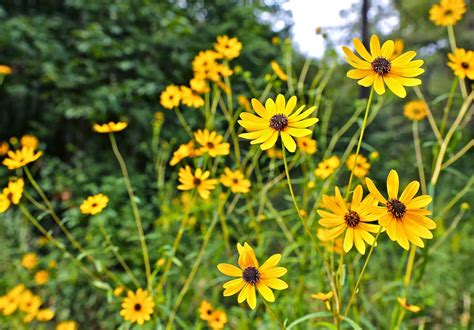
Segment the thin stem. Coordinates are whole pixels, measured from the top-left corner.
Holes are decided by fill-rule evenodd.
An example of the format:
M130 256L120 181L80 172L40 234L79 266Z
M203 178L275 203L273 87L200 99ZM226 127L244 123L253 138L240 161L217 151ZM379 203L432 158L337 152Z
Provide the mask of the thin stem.
M134 192L131 183L126 165L126 164L118 148L116 140L113 134L109 134L109 135L113 152L116 157L120 167L125 183L129 197L133 213L135 220L140 242L145 266L145 270L147 281L149 291L151 291L151 277L150 264L147 247L142 224L140 213L137 204L136 204Z
M420 142L418 127L418 121L414 120L412 126L413 136L414 140L415 152L418 171L421 185L422 193L426 195L427 193L426 180L423 165L423 161L421 149Z
M454 93L457 86L458 81L457 79L453 79L453 80L448 98L448 100L443 112L443 116L441 124L440 133L443 134L446 127L447 122L452 104Z
M440 212L438 218L443 218L446 213L467 193L469 192L471 187L474 183L474 175L470 177L470 178L463 189L458 192L446 205Z
M348 304L346 308L344 313L344 317L346 317L347 316L354 298L357 293L360 284L364 274L375 247L378 238L381 232L381 226L370 249L367 257L355 285Z
M277 315L264 298L262 298L262 302L263 301L265 305L267 310L271 316L272 317L277 321L279 325L282 330L286 329L285 325L283 323L278 317Z
M472 139L462 148L458 152L445 162L442 164L442 168L441 169L443 170L448 167L463 156L463 155L473 147L474 147L474 139Z
M193 134L192 131L183 115L182 114L178 106L177 108L176 106L175 111L176 113L179 121L186 132L189 136L191 138L193 138Z
M367 123L368 116L370 111L370 107L372 100L374 92L374 88L372 87L367 103L361 130L356 151L356 156L352 167L350 176L349 181L346 192L345 201L348 197L351 190L351 186L353 178L354 172L355 166L356 168L358 158L360 151L365 130Z
M411 246L411 247L407 264L406 272L405 275L404 280L405 294L405 298L406 296L406 291L410 283L411 277L413 271L413 267L416 254L416 247L413 243Z
M441 143L442 139L442 137L435 120L433 116L429 106L423 94L419 88L418 86L414 86L414 90L417 95L418 99L419 98L425 103L426 107L428 120L438 142Z

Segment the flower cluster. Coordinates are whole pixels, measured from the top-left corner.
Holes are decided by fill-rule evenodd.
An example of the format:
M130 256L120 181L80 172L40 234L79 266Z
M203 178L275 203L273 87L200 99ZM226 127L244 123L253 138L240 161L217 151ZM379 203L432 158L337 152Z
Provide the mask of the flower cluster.
M221 310L215 309L213 307L210 303L203 299L199 308L199 315L201 320L207 321L209 327L214 330L223 329L225 325L228 321L227 316L225 312Z

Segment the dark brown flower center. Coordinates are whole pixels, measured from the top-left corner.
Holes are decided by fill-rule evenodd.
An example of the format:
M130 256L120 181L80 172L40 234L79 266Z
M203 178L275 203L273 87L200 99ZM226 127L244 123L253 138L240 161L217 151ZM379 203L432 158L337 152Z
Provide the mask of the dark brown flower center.
M378 74L382 76L390 72L391 68L391 64L390 61L382 57L377 57L371 64L373 70Z
M259 272L255 267L251 266L252 267L247 267L243 272L243 277L244 281L250 284L255 284L259 281L260 277L260 273Z
M403 217L406 211L406 207L403 203L396 199L390 199L387 203L386 205L388 209L388 210L395 218L400 219Z
M199 186L201 182L201 179L197 178L194 178L193 182L195 186Z
M344 219L347 225L352 228L357 226L360 221L360 217L358 213L352 210L350 211L344 215Z
M13 201L13 193L11 192L9 192L6 197L8 200Z
M463 67L461 68L468 69L469 67L469 63L465 62L462 62L461 66Z
M240 181L236 178L233 178L232 181L234 184L238 184L239 182Z
M450 11L449 9L445 11L445 16L449 16L448 17L452 16L453 13L451 9Z
M141 304L137 303L134 305L134 310L138 312L139 311L140 311L142 307Z
M288 118L283 114L277 114L272 117L271 117L269 126L274 129L278 131L281 131L288 126Z

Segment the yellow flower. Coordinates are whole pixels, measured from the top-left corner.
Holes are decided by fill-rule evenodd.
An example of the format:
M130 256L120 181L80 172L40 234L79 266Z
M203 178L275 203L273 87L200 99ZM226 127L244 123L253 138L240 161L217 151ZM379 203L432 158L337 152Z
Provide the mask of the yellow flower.
M404 114L408 119L413 120L419 121L423 119L427 116L428 109L426 104L424 101L420 100L415 100L407 103L404 107Z
M216 59L222 58L220 54L212 50L207 50L205 51L200 51L195 57L192 63L192 67L194 72L194 76L200 79L210 79L215 81L220 79L219 74L219 69L216 68L219 64Z
M150 315L153 313L154 303L148 292L146 290L138 289L135 293L131 291L128 291L128 296L123 300L122 307L120 314L124 319L133 323L137 322L140 326L146 321L150 320Z
M405 309L411 312L416 313L420 312L421 310L422 309L418 306L409 304L406 300L406 298L404 298L398 297L397 300L400 305Z
M18 308L22 311L28 313L34 312L38 311L42 303L42 301L40 297L36 295L34 295L31 291L27 290L22 292Z
M248 193L250 190L251 184L249 180L245 178L243 173L239 170L232 171L227 166L224 170L225 174L221 175L220 181L223 185L231 188L232 193Z
M277 45L280 44L281 40L278 36L274 36L273 38L272 36L271 42L273 45Z
M93 215L100 213L107 205L109 201L109 198L101 193L98 194L90 196L85 200L83 202L80 207L80 210L82 214L86 214Z
M288 80L288 76L287 75L276 61L271 61L271 67L274 72L278 77L279 79L283 81L287 81Z
M414 198L419 189L420 185L418 181L412 181L398 198L399 186L399 178L396 170L391 170L387 178L387 185L388 199L382 196L371 179L366 178L366 183L370 192L383 206L373 206L369 208L370 213L374 214L377 218L381 226L385 227L389 238L393 241L397 241L404 249L409 250L409 241L419 247L424 247L424 243L420 238L431 239L434 235L429 231L436 228L436 223L427 217L432 212L423 208L431 203L432 198L428 195L422 195Z
M281 150L279 150L273 147L267 150L266 149L266 153L269 158L276 159L281 159L283 158L283 154Z
M336 169L340 166L340 159L336 156L332 156L318 163L318 168L315 169L314 174L317 177L324 180L325 179L334 173Z
M9 146L8 142L4 141L1 141L0 144L0 156L2 156L6 155L9 150Z
M391 57L390 60L394 60L394 59L402 54L404 49L404 44L403 40L399 39L395 39L397 40L394 40L394 49Z
M353 168L353 171L354 175L359 178L364 178L368 173L371 166L367 158L360 154L356 157L356 154L351 154L346 161L347 170L352 171ZM356 163L356 158L357 158L357 162Z
M206 171L204 172L199 168L196 169L194 174L193 174L189 165L184 168L180 168L179 173L179 180L181 184L176 187L180 190L190 190L196 188L200 196L204 199L208 199L210 195L210 191L214 189L218 182L216 179L208 179L210 175L210 171Z
M35 283L39 285L43 285L47 283L49 279L49 274L48 272L44 270L39 270L41 271L36 272L34 276Z
M468 50L457 48L454 53L455 54L449 53L448 56L449 60L448 65L453 71L455 75L462 79L468 78L474 81L474 51Z
M9 208L11 204L18 205L22 196L24 188L24 182L22 178L10 180L7 187L3 189L2 193L0 195L0 213L5 212Z
M284 145L288 151L295 152L296 148L296 144L293 137L304 137L312 134L311 130L307 128L317 123L319 118L306 118L312 114L316 107L314 106L303 112L305 105L301 106L294 112L297 102L296 96L292 96L286 104L285 97L280 93L275 100L268 98L265 104L265 108L256 98L252 99L252 105L254 110L259 116L246 112L241 113L239 123L249 132L240 134L240 137L251 140L251 144L260 144L262 150L273 148L280 134Z
M179 87L174 85L170 85L166 87L166 88L160 95L160 103L164 108L168 109L172 109L179 106L181 99L181 91Z
M364 254L366 249L365 244L373 245L375 241L374 236L369 232L378 233L380 226L373 224L367 222L377 221L377 217L371 214L367 210L368 207L377 203L371 195L366 196L363 200L363 190L360 184L354 190L351 203L348 208L337 186L335 189L335 197L331 197L326 195L323 196L324 207L332 211L316 210L321 217L319 224L330 229L325 234L325 240L334 239L345 232L343 247L346 253L350 251L354 245L359 253Z
M25 289L25 285L21 284L6 292L8 293L4 296L0 297L1 303L0 309L5 317L13 314L18 308L21 301L21 296Z
M109 133L118 132L123 130L128 126L128 122L116 122L118 123L112 122L108 122L110 123L98 124L94 124L93 127L93 131L97 132L98 133Z
M30 270L35 268L38 262L38 259L36 254L32 252L30 253L28 253L23 256L21 262L22 266L27 269Z
M317 149L317 144L316 140L312 139L309 137L300 137L302 138L297 138L297 143L298 147L302 153L311 155L316 153Z
M177 164L183 159L187 157L192 157L197 155L197 150L194 149L194 141L190 141L186 144L184 144L180 145L176 151L174 151L173 156L169 163L171 166L175 166Z
M245 242L244 246L237 244L239 255L238 262L240 269L230 264L221 263L217 267L219 271L228 276L237 277L237 279L232 280L224 284L224 296L230 296L240 292L238 296L238 303L242 303L246 300L251 309L255 309L256 305L256 289L259 293L266 301L274 302L275 298L271 289L282 290L288 288L288 284L279 278L287 273L287 269L283 267L276 267L281 258L281 254L273 254L265 263L260 266L255 256L254 250Z
M78 328L78 326L76 322L72 320L68 321L63 321L57 324L55 330L77 330Z
M198 78L194 78L190 80L190 85L191 89L200 94L206 93L210 91L210 89L208 83L207 84L206 80Z
M209 320L208 321L209 326L214 330L223 329L225 324L228 322L227 316L225 312L220 310L215 310L211 315Z
M429 13L430 15L430 19L435 25L442 26L454 25L461 19L463 15L466 11L465 0L441 0L438 4L434 4L431 8Z
M373 86L377 94L381 95L385 93L385 83L395 95L403 98L407 95L404 86L417 86L423 82L419 79L413 78L425 72L419 67L424 64L423 60L412 60L417 54L413 51L408 51L392 60L392 56L394 49L394 42L391 40L386 41L381 48L379 39L376 35L372 35L370 42L370 54L358 38L354 38L353 42L356 50L362 58L355 55L349 48L344 46L343 50L346 56L345 59L354 69L347 71L347 77L359 80L357 84L367 87Z
M164 112L158 111L154 113L154 119L153 124L159 127L161 127L163 124L165 120Z
M312 294L311 297L313 298L325 302L329 300L333 297L333 292L331 291L327 293L318 292L320 293Z
M10 67L6 65L0 65L0 75L9 75L13 72L12 71L11 67Z
M31 135L24 135L20 138L20 142L22 146L22 147L26 147L29 148L34 149L38 148L39 144L39 141L35 136Z
M344 238L340 237L333 239L326 239L328 231L328 229L319 228L317 232L317 236L320 241L321 241L321 245L329 252L334 252L338 254L342 254L344 252L343 249L343 239Z
M40 309L37 314L36 317L38 321L45 321L43 322L49 321L54 317L55 313L54 311L49 308L45 308L47 309Z
M124 287L123 286L119 286L115 288L113 292L114 296L118 297L121 296L124 290Z
M377 158L378 160L380 156L379 152L375 151L372 151L369 155L369 159L373 161L377 160Z
M181 102L185 105L189 107L198 108L202 107L205 103L202 97L197 94L195 94L191 88L184 86L180 86L181 98Z
M35 152L35 150L27 147L23 147L20 149L15 151L11 150L7 152L8 158L3 159L3 165L7 167L10 170L18 169L38 159L42 155L42 151Z
M242 107L247 111L251 111L251 106L250 102L247 97L243 95L239 95L237 98L238 104Z
M241 42L239 42L237 38L230 38L226 35L222 36L218 36L217 39L217 43L214 43L214 49L224 58L230 60L235 58L239 56L242 48L242 46Z
M210 303L205 300L203 300L199 308L200 319L207 321L210 320L211 316L213 312L213 307Z
M211 157L215 157L219 156L228 155L230 146L229 143L223 142L223 136L218 134L214 131L210 132L206 129L202 130L198 129L194 134L196 141L201 145L200 150L199 148L200 153L208 153Z

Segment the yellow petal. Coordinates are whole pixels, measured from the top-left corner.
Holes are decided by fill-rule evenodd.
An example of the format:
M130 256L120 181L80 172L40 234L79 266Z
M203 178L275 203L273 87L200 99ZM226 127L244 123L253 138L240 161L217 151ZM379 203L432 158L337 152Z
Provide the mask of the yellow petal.
M288 116L289 115L290 115L296 106L297 102L297 98L296 96L292 96L288 101L286 106L284 114Z
M372 70L372 74L358 81L358 84L365 87L369 87L373 85L377 76L377 74L373 73L373 71Z
M375 58L380 56L380 43L379 39L376 35L372 35L370 41L370 49L372 57Z
M261 282L268 286L270 288L277 290L283 290L287 288L288 288L288 284L282 280L273 278L271 279L262 279Z
M359 69L352 69L347 72L346 76L353 79L361 79L366 77L372 74L373 72L373 70L369 69L365 70Z
M232 285L227 287L224 291L223 296L230 296L235 294L241 290L247 284L241 279L237 279L235 283L235 284ZM239 281L241 282L236 282Z
M287 133L283 131L282 130L281 135L284 145L288 151L293 152L295 152L296 148L296 144L293 138Z
M385 93L385 88L383 79L380 75L376 75L375 78L374 84L374 88L377 94L382 95Z
M287 269L283 267L274 267L272 268L266 269L262 271L259 268L259 270L261 274L261 278L266 279L273 278L277 278L282 276L286 274L287 273Z
M265 108L262 104L261 102L254 98L251 101L252 106L254 110L259 116L263 118L268 119L270 118L270 114Z
M274 294L273 293L269 287L264 284L260 282L258 283L257 284L257 289L264 299L270 302L274 302L275 300Z
M397 76L393 75L385 75L383 79L391 91L396 95L401 98L405 98L406 96L406 91L399 79L397 79Z
M361 185L357 185L353 193L351 206L351 210L356 210L358 207L362 199L363 195L363 189Z
M431 203L432 199L432 197L428 195L421 195L423 196L419 196L413 199L406 205L407 209L413 209L422 208L426 206Z
M300 128L287 127L285 130L285 132L292 136L297 137L304 137L312 134L312 132L310 129Z
M259 269L260 272L263 272L268 269L271 268L275 267L279 262L281 259L281 254L275 254L273 255L265 261Z
M374 61L374 57L368 52L366 48L363 44L360 39L356 38L353 39L354 46L356 50L361 56L363 59L370 63Z
M381 49L381 57L388 59L392 56L394 48L394 42L391 40L385 41Z
M359 231L355 230L353 230L353 235L354 243L358 252L363 255L365 254L365 249L366 251L365 245L360 235L359 236Z
M224 263L222 263L217 265L218 270L227 276L240 277L242 276L242 270L238 268L233 265Z
M420 185L418 181L413 181L409 183L403 192L400 197L400 201L406 205L409 203L416 194L418 192Z
M255 286L253 285L249 285L247 302L251 309L255 309L256 305L256 297Z
M267 141L263 143L260 147L262 150L266 150L272 148L275 144L278 138L279 133L277 132L279 131L273 131L271 136Z
M249 288L251 285L247 283L246 282L238 297L238 303L242 303L243 302L248 298L248 294Z
M392 169L389 173L387 179L387 187L388 197L392 199L397 199L398 195L399 185L399 179L398 174L396 171Z
M348 228L346 232L344 240L343 245L344 250L346 253L350 251L353 245L354 236L354 232L352 228Z
M370 192L380 203L385 204L387 203L387 200L384 198L376 187L372 180L370 178L366 178L366 181L367 187Z

